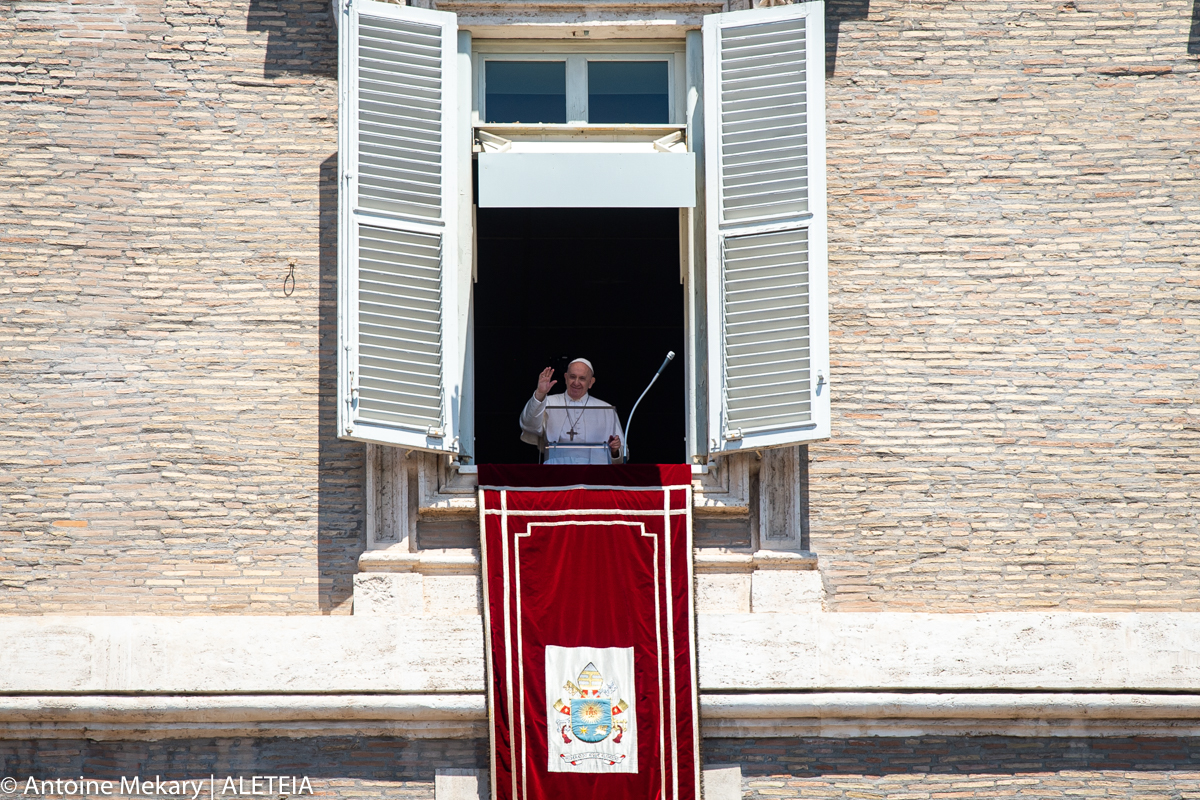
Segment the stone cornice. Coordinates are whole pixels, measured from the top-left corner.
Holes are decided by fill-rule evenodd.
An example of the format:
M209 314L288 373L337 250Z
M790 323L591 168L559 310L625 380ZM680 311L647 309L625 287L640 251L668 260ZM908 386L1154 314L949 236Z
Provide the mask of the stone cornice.
M1093 693L957 693L815 692L774 694L701 694L701 734L707 738L820 737L971 735L1095 737L1128 736L1200 736L1200 694ZM394 736L406 738L486 738L486 703L482 693L401 695L295 694L221 695L0 695L0 739L74 739L147 740L220 737Z

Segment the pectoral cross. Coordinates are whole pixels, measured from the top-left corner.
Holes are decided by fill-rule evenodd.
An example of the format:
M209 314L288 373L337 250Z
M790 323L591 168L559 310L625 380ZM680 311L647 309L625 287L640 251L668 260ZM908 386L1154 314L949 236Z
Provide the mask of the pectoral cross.
M572 429L568 430L567 432L570 437L571 441L573 441L577 433L577 430L576 432L572 426Z

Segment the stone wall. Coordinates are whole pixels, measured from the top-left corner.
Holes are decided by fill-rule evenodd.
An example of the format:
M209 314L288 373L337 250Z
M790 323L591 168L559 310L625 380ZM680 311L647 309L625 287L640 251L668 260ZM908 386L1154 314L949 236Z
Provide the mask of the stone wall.
M900 800L935 798L1010 800L1030 798L1170 798L1190 796L1200 791L1200 760L1195 739L1051 739L996 737L925 737L901 738L725 740L706 740L705 763L741 763L743 797L749 800L797 798Z
M487 763L486 740L415 740L363 737L319 737L303 739L171 739L154 742L102 742L79 740L0 741L0 774L18 780L18 792L5 792L17 796L84 796L85 792L42 794L41 780L113 780L111 791L87 791L90 797L193 796L193 786L181 794L182 781L204 780L202 797L208 797L210 776L215 778L213 797L232 797L253 794L272 797L374 798L379 797L432 800L438 771L453 769L476 769ZM166 791L120 792L122 778L165 782ZM38 781L37 791L25 795L29 776ZM266 777L287 776L281 792L278 780L269 787ZM168 781L180 781L173 794ZM255 775L263 779L257 787L252 782Z
M1088 0L1044 2L841 2L829 2L833 74L827 79L833 441L811 447L811 545L821 558L831 610L1200 609L1200 403L1200 48L1191 0L1137 4Z
M0 152L0 348L0 462L0 613L348 613L354 561L362 542L362 446L337 442L334 432L336 305L336 36L326 3L257 0L217 6L176 0L102 0L15 2L0 11Z
M834 441L812 447L812 546L820 556L830 610L1198 609L1200 481L1200 391L1200 70L1190 2L909 3L898 0L835 0L829 3L828 118ZM0 613L347 613L355 558L363 547L362 448L334 437L336 46L326 2L286 0L200 6L179 0L17 0L0 15L0 110L6 121L0 165L0 462ZM284 282L294 258L295 290Z
M705 739L701 755L706 765L740 763L744 798L878 798L882 800L940 797L1016 800L1020 798L1162 798L1192 796L1200 791L1199 741L1195 739L1031 739L1000 737L878 737L861 739ZM0 772L19 781L22 792L30 775L37 780L107 780L159 778L164 781L217 778L218 794L225 777L242 778L247 791L254 775L308 777L315 796L341 798L396 797L433 799L437 772L447 769L487 769L487 743L483 740L410 740L363 737L297 739L181 739L146 742L66 740L0 742ZM111 797L146 796L112 791Z

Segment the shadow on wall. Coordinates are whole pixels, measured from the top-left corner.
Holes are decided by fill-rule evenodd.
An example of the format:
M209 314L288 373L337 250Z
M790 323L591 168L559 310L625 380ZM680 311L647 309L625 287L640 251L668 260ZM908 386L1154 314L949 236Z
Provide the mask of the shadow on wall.
M868 19L870 0L827 0L825 7L826 64L825 68L826 78L832 77L835 73L838 47L840 26L842 22L851 21L860 21ZM1194 0L1199 4L1200 0Z
M332 77L337 75L337 33L330 0L251 0L247 23L248 31L266 31L268 39L262 74L267 78L293 73L316 74ZM870 0L827 0L825 13L826 37L826 78L835 74L841 22L868 19ZM1192 24L1188 53L1200 53L1200 0L1194 0ZM427 8L428 3L418 0L409 4Z
M1187 47L1187 53L1194 55L1200 55L1200 0L1193 0L1193 5L1190 30Z
M318 553L320 612L327 615L338 609L345 612L353 595L353 577L357 570L357 558L365 548L365 446L360 443L338 440L336 427L338 306L337 297L337 154L322 162L319 181L319 281L318 526Z
M319 75L335 79L337 72L337 33L329 0L250 0L246 30L266 32L268 37L262 77L268 78L297 73Z
M318 435L317 550L319 609L321 614L348 613L353 595L353 577L357 570L357 558L365 548L365 447L359 443L338 440L336 428L337 359L337 154L322 161L319 174L319 287L318 310L319 348L318 389ZM268 33L262 73L265 79L291 75L306 75L337 80L337 31L328 0L250 0L246 30Z

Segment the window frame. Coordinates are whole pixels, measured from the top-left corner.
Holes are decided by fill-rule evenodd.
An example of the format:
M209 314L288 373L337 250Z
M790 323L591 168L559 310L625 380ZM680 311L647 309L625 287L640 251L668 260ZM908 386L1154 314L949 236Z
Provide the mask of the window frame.
M681 281L685 288L685 415L689 457L697 464L741 450L791 445L829 437L828 293L825 216L822 9L815 1L792 6L708 15L704 31L687 31L686 38L582 40L474 39L468 30L457 26L457 53L446 43L446 206L438 227L447 238L443 240L444 430L436 437L354 424L355 373L345 367L356 364L354 319L345 312L358 292L347 266L356 241L350 220L371 221L351 208L357 162L348 124L340 131L339 254L339 337L338 436L344 438L456 455L460 464L474 457L473 333L471 303L475 273L471 152L478 149L475 129L493 127L484 122L486 63L490 60L575 61L575 85L568 65L568 104L574 90L576 106L586 112L588 60L667 61L670 126L686 127L687 149L697 156L697 206L680 213ZM720 240L727 235L770 228L779 222L763 220L735 231L726 223L716 202L721 180L711 172L704 139L720 135L705 55L711 26L753 19L758 21L799 12L817 14L810 23L811 62L819 69L811 97L822 112L810 127L812 163L811 192L820 198L820 210L804 221L812 234L810 257L819 261L811 278L818 283L810 314L821 334L813 344L820 405L818 423L805 431L766 432L734 440L726 438L721 413L722 376L720 357L724 332L720 312ZM585 142L647 134L646 125L570 122L565 125L520 125L528 136L545 134L548 140ZM446 23L455 15L387 4L392 14ZM345 74L338 93L354 92L354 81ZM344 46L338 68L345 73L349 66ZM348 0L339 0L341 15L352 14ZM357 11L386 5L364 0ZM351 26L339 18L343 37ZM426 227L407 224L400 226L422 232Z
M472 116L474 125L503 124L486 122L486 62L491 61L541 61L564 62L566 75L566 125L573 127L586 127L594 125L587 121L588 107L588 61L666 61L668 69L668 97L669 119L665 124L682 125L685 121L684 98L686 93L683 43L640 40L622 40L618 42L547 42L543 40L485 40L474 42L472 58L473 80ZM618 123L596 123L594 127L607 128ZM620 123L637 125L641 123Z

